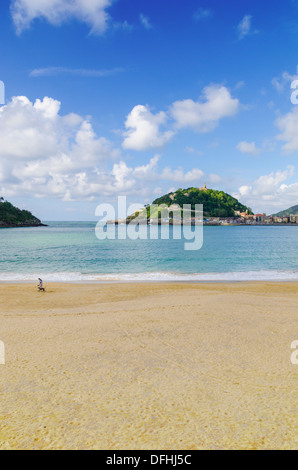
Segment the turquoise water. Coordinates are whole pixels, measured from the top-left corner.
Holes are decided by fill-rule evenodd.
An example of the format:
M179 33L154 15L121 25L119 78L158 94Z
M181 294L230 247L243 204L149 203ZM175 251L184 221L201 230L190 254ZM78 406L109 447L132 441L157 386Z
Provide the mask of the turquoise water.
M41 276L46 281L131 280L273 280L298 279L298 226L265 227L261 226L217 227L204 227L204 243L202 249L197 251L184 251L185 239L175 240L171 238L173 228L170 227L170 240L98 240L95 235L95 223L49 223L49 227L8 229L0 229L1 250L0 255L0 280L33 280ZM119 230L126 230L123 225Z

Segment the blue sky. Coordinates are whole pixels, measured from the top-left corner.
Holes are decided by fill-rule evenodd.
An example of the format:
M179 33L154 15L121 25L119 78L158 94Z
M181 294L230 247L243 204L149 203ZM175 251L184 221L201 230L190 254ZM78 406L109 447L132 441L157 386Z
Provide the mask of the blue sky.
M204 185L233 194L255 211L271 213L298 203L298 107L291 102L291 83L298 78L298 1L290 0L263 2L251 0L204 1L136 0L2 0L0 8L0 77L6 86L5 106L0 107L0 194L19 206L28 208L44 220L94 220L96 206L103 202L116 202L118 195L127 195L131 203L149 203L158 196L178 188Z

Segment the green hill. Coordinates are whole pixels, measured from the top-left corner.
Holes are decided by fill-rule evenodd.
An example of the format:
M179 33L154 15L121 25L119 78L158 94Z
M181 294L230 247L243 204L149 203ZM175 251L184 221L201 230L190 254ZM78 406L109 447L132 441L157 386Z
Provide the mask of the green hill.
M17 208L7 201L0 197L0 228L21 227L31 227L44 226L39 219L33 216L32 213L26 210L21 210Z
M235 216L235 211L252 213L251 209L242 204L235 198L225 192L209 189L200 189L193 187L184 190L179 189L174 193L170 193L161 197L156 199L153 203L158 205L165 204L169 206L173 204L177 204L181 207L185 204L191 204L192 210L194 212L196 204L203 204L204 208L204 218L213 217L217 217L226 218Z
M282 217L287 216L294 215L298 216L298 205L294 206L292 206L292 207L286 210L285 210L273 215L273 216L278 217Z

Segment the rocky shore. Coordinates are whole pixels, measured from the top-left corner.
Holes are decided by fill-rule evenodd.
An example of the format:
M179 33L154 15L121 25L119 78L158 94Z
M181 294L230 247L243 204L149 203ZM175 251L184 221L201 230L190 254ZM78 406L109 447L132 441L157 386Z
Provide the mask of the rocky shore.
M44 224L39 221L33 220L25 222L15 223L10 223L4 222L0 220L0 228L11 228L38 227L44 227L48 226Z

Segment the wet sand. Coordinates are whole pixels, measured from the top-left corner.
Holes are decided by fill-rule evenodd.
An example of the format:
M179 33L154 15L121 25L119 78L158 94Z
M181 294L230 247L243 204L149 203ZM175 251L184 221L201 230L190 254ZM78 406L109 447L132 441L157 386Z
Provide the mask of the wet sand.
M298 366L291 363L291 343L298 338L297 283L178 284L49 284L45 294L37 292L34 285L0 285L0 338L6 346L6 364L0 366L0 449L160 449L298 449Z

